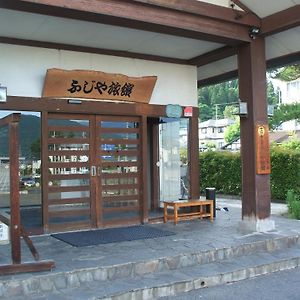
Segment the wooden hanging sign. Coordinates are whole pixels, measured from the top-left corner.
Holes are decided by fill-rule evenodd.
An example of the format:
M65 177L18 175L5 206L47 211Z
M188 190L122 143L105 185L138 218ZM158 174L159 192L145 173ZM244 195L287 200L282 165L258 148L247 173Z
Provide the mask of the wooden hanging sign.
M125 101L145 103L149 103L157 78L156 76L136 77L129 77L125 75L119 74L104 73L99 71L79 70L48 69L46 75L43 91L43 97L54 98L74 98Z
M270 155L269 134L269 129L268 125L264 124L262 125L256 125L255 129L256 151L256 173L259 174L270 174L271 172Z

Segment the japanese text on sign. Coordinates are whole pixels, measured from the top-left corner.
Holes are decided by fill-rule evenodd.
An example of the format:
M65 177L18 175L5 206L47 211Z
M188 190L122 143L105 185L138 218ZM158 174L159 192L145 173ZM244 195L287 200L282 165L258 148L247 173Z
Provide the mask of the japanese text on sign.
M71 86L68 90L71 93L77 93L81 91L82 91L86 94L90 94L93 90L97 90L101 96L104 92L110 95L115 95L113 96L119 95L123 96L130 97L131 93L133 92L134 84L126 82L125 84L121 86L122 85L118 82L112 82L107 84L105 81L97 81L93 80L89 82L84 80L84 84L80 84L79 80L72 79Z
M269 130L268 125L256 125L256 173L259 174L270 174L271 169L270 164L270 158L269 137Z
M156 76L131 77L121 74L114 74L97 71L83 70L72 70L50 69L47 72L44 84L43 93L43 97L48 98L74 98L100 100L127 101L132 102L149 103L157 78Z

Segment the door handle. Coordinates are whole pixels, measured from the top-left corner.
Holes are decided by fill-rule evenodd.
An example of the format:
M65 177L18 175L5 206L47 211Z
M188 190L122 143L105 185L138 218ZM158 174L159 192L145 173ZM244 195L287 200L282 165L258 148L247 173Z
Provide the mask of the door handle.
M91 176L94 177L97 175L96 172L96 166L91 166Z

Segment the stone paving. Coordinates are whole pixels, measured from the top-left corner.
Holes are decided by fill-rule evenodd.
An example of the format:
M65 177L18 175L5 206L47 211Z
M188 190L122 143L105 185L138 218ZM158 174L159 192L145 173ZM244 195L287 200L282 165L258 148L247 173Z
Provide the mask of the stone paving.
M151 226L175 232L177 235L159 238L77 248L69 245L48 235L32 238L43 260L52 259L56 262L56 268L50 272L23 274L0 277L0 295L12 297L23 294L28 295L33 291L38 289L44 292L50 292L57 289L75 288L86 282L109 280L162 271L165 268L185 267L194 264L195 255L200 252L206 252L206 260L216 259L218 255L216 250L227 248L228 253L234 253L235 249L243 249L249 251L253 242L262 242L259 247L270 247L271 243L263 243L272 239L277 239L279 244L281 238L290 237L290 241L298 242L300 231L300 221L288 219L280 215L287 210L285 205L275 204L271 207L274 213L271 218L275 220L276 229L268 233L260 233L244 234L238 231L238 223L241 219L241 208L240 201L234 200L218 199L217 204L219 208L228 207L229 213L222 209L217 212L217 216L213 224L207 220L181 221L176 227L172 222L155 224ZM0 245L0 264L8 263L10 252L8 245ZM31 260L30 254L23 244L23 261Z

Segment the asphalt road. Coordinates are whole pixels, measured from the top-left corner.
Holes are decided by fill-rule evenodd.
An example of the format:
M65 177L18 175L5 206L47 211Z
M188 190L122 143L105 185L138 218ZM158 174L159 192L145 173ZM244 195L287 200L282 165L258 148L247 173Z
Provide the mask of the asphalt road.
M205 300L248 300L252 299L259 300L300 300L300 268L290 270L278 272L230 284L207 288L202 289L183 294L184 295L173 297L167 297L163 299L190 300L198 299Z

